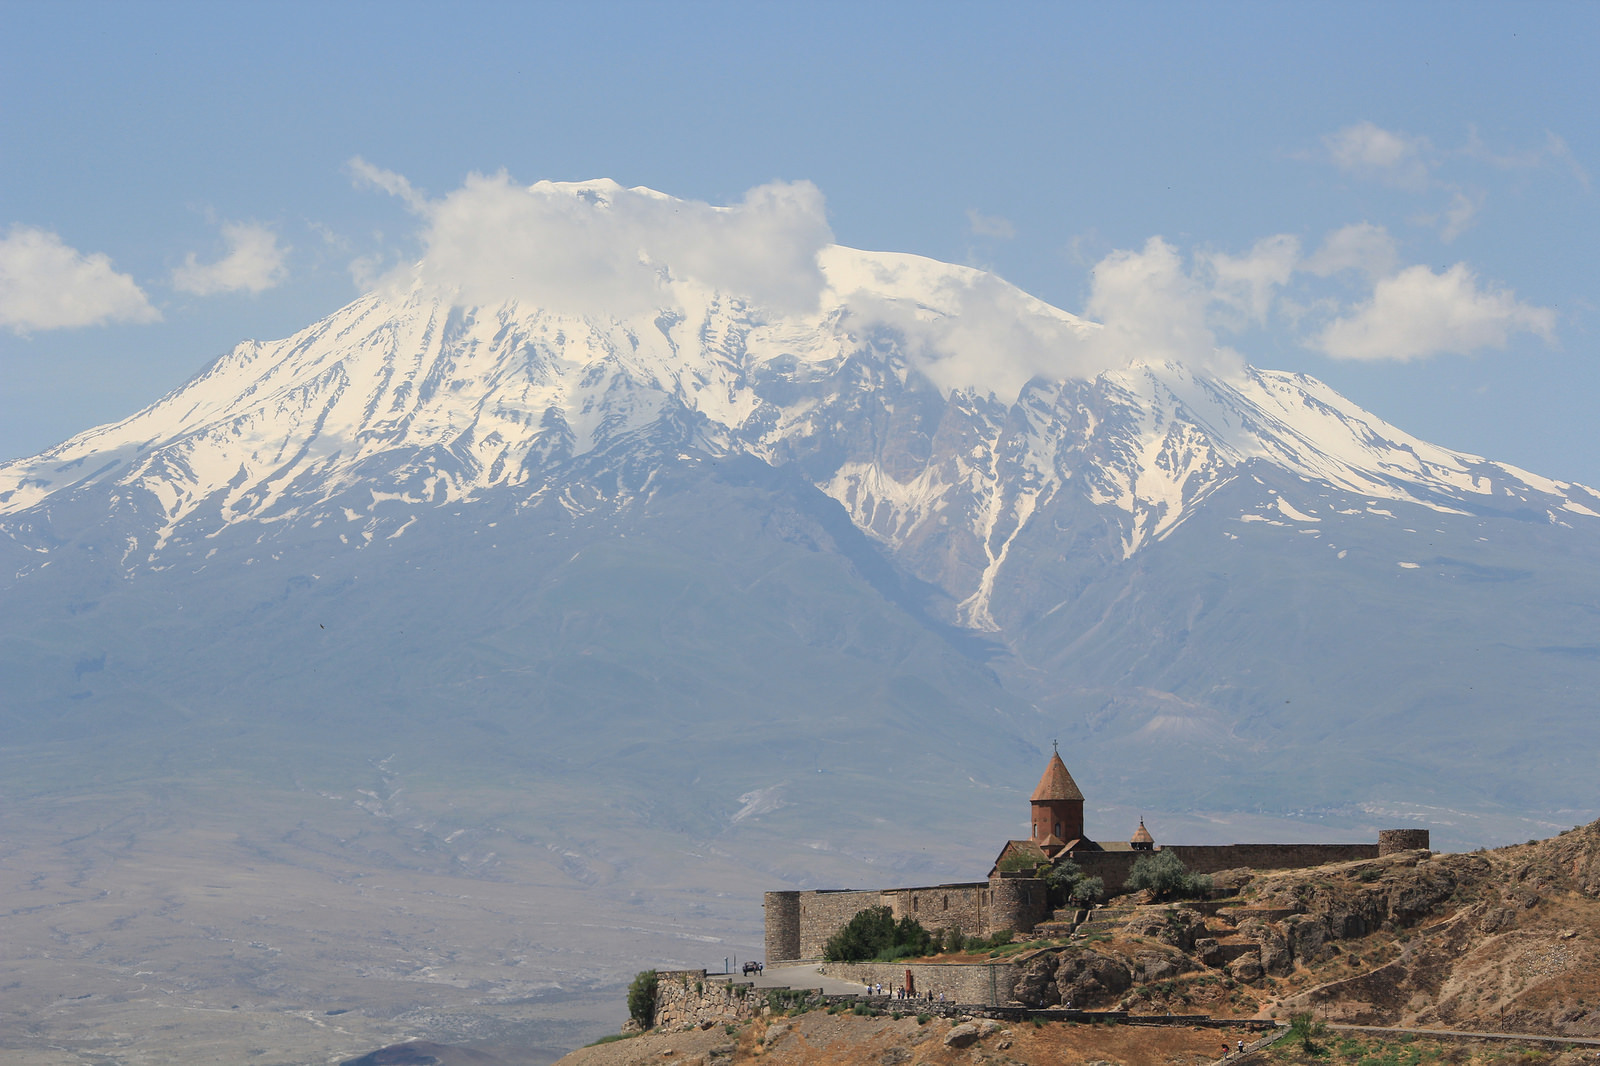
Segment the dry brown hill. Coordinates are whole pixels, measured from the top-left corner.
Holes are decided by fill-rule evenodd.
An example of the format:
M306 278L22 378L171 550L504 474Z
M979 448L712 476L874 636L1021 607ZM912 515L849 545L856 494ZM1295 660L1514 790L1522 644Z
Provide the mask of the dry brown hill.
M1288 872L1233 871L1218 877L1218 885L1237 894L1209 905L1140 905L1102 936L1025 955L1027 970L1013 993L1018 1001L1037 1006L1119 1007L1142 1013L1208 1013L1218 1016L1279 1016L1306 1009L1331 1021L1591 1037L1600 1033L1600 830L1600 821L1544 841L1468 854L1434 855L1422 851Z
M1217 878L1223 898L1206 903L1157 905L1130 897L1112 902L1091 934L1063 943L1027 945L1016 955L1024 973L1013 992L1017 1002L1035 1006L1119 1007L1135 1014L1204 1013L1219 1017L1284 1017L1306 1010L1329 1022L1600 1038L1600 825L1599 821L1543 841L1463 855L1415 852L1290 872L1232 871ZM576 1052L561 1061L569 1066L621 1066L649 1062L691 1062L722 1066L751 1062L917 1066L922 1063L1203 1063L1217 1059L1224 1032L1198 1028L1015 1023L989 1026L983 1038L961 1048L944 1043L953 1021L862 1017L813 1011L793 1019L776 1014L736 1026L638 1037ZM1407 1040L1400 1062L1593 1062L1596 1049L1519 1050L1497 1043ZM1322 1061L1384 1061L1383 1037L1345 1033L1325 1040ZM1281 1046L1238 1061L1294 1061L1301 1053Z

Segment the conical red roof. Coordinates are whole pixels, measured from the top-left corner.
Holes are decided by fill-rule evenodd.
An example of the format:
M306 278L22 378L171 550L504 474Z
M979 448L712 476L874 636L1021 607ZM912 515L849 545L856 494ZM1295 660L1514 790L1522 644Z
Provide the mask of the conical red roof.
M1136 844L1153 844L1153 838L1146 828L1142 818L1141 818L1137 829L1131 839L1131 843Z
M1067 800L1083 801L1084 797L1057 753L1052 758L1031 798L1033 802Z

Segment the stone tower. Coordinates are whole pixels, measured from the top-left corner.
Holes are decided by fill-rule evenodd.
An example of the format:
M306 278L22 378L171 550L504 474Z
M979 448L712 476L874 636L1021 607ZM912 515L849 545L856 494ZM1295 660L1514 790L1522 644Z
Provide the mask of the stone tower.
M1032 841L1046 850L1047 854L1053 854L1055 849L1083 838L1083 811L1084 797L1056 751L1053 755L1031 798L1032 818Z

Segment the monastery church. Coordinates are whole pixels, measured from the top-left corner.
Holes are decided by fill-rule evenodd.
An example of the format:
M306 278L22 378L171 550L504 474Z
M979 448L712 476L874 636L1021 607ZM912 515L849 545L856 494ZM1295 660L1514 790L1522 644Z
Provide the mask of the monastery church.
M1377 843L1188 845L1157 845L1142 819L1127 841L1096 841L1085 834L1084 796L1057 752L1053 753L1030 799L1030 838L1006 841L985 881L906 888L767 892L765 896L765 949L767 963L820 960L827 940L857 914L872 906L888 906L895 917L911 916L931 932L955 927L967 934L987 936L1006 929L1025 937L1054 916L1046 883L1035 875L1035 866L1068 858L1088 876L1101 878L1110 893L1118 892L1140 856L1162 850L1172 850L1190 872L1205 873L1247 867L1259 870L1302 868L1430 847L1427 829L1380 830Z

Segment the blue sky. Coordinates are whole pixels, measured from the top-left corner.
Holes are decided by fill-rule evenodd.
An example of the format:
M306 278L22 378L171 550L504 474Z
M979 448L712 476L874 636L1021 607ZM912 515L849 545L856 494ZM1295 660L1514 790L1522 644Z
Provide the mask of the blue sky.
M1417 436L1563 478L1600 485L1593 410L1600 393L1600 220L1594 184L1600 177L1599 4L689 4L51 4L0 0L0 458L25 455L150 403L240 340L283 337L356 297L360 279L418 255L427 234L425 204L458 192L471 174L505 172L518 183L603 177L721 205L769 182L814 183L837 242L979 265L1074 313L1106 308L1110 277L1139 283L1118 309L1154 319L1203 315L1205 336L1259 366L1309 372ZM412 203L379 187L402 176L415 192Z

